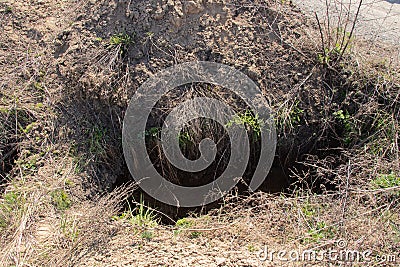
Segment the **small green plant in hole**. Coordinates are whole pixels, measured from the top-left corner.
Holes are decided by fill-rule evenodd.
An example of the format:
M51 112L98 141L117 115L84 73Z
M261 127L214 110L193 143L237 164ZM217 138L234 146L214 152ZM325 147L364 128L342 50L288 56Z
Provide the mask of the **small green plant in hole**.
M189 146L194 144L192 137L191 139L191 134L190 134L189 130L183 130L179 132L178 140L180 147L184 148L189 147Z
M320 64L326 64L326 65L330 64L331 60L331 56L330 55L329 50L330 49L326 48L324 49L324 53L319 53L318 56L318 60Z
M303 115L304 111L303 109L299 108L299 102L296 102L296 104L293 108L291 114L292 122L298 124L299 124L301 120L301 116Z
M141 234L141 238L148 240L148 241L152 239L154 236L153 232L149 231L143 231Z
M158 222L154 213L154 212L144 205L144 203L143 196L141 196L140 202L136 208L136 214L131 220L132 223L143 227L153 227L157 226Z
M70 207L72 203L69 196L68 195L63 189L57 189L53 191L50 194L53 205L59 210L62 211L66 210Z
M114 220L126 220L133 225L135 225L141 227L150 227L150 228L154 227L158 225L158 220L155 215L153 211L145 206L144 203L143 196L141 196L141 200L140 201L134 209L132 209L131 204L128 203L128 209L124 211L121 215L116 215L111 218Z
M14 187L14 190L6 191L3 195L1 200L0 198L0 228L6 228L16 220L14 219L20 219L23 214L25 210L26 199L26 195L22 192L17 190L20 188Z
M25 174L30 174L35 173L38 169L38 160L37 155L32 155L34 156L29 157L26 159L21 159L16 161L16 164L20 166L24 173Z
M378 177L371 181L371 185L373 189L385 189L395 187L400 187L400 176L397 175L393 172L392 172L388 174L380 174ZM394 193L395 195L400 196L400 189L397 189Z
M291 109L289 113L290 122L293 126L294 125L300 124L302 115L303 115L304 111L304 110L299 107L300 103L298 100L296 100Z
M21 129L23 133L27 134L28 133L33 129L34 129L35 126L37 126L37 123L35 122L33 122L31 123L24 128Z
M301 119L304 113L304 109L300 108L300 103L297 99L295 102L286 109L281 109L278 113L276 117L274 118L276 125L278 129L290 129L297 125L299 125L301 121Z
M109 42L109 48L115 48L119 49L120 54L124 54L127 50L128 47L132 44L133 44L133 40L132 36L126 33L119 33L111 36Z
M311 204L307 203L302 207L302 213L308 218L313 217L315 215L316 211L315 209Z
M110 42L109 40L110 46L124 45L128 45L132 43L133 43L132 37L129 35L125 33L117 33L119 34L115 34L110 37Z
M246 126L247 130L251 130L253 132L254 136L256 139L260 137L261 133L261 127L263 123L262 121L257 114L254 115L251 111L247 110L247 111L235 114L231 120L224 126L228 127L232 127L234 125L242 125Z
M333 227L327 226L326 222L320 221L315 223L314 227L313 227L307 231L308 236L304 240L306 243L317 242L322 239L327 238L333 238L335 234L335 228Z
M183 219L179 219L176 223L176 226L179 228L189 228L193 226L193 221L187 218L181 218Z
M192 231L191 233L190 231L189 238L193 239L198 238L202 235L202 233L198 231Z
M93 155L101 157L105 154L105 139L107 131L97 126L95 126L92 130L90 134L89 143L89 150Z
M0 228L6 228L8 225L12 217L18 213L21 209L25 203L25 198L20 193L12 191L8 191L10 192L6 192L3 196L3 200L0 204Z
M352 139L351 138L351 134L353 131L353 127L351 121L351 117L348 111L339 110L333 113L336 119L340 121L344 127L344 138L343 140L345 144L350 144Z
M174 230L174 234L176 235L182 232L182 229L188 229L192 227L193 225L193 221L187 218L182 218L177 221L175 225L178 229L179 230Z
M7 192L4 196L4 202L1 207L2 209L7 211L9 212L13 210L17 205L18 207L19 199L19 194L15 192L11 191L9 192Z
M152 138L159 138L161 132L161 128L159 127L152 127L146 130L145 131L145 137Z
M351 125L349 119L350 121L350 116L348 112L348 111L339 110L333 113L333 115L339 120L343 122L346 128L346 130L351 130Z

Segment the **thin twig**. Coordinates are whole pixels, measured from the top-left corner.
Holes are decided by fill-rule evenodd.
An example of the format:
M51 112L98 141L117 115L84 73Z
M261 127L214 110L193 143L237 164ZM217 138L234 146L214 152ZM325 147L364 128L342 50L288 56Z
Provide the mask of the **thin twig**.
M359 14L360 14L360 10L363 2L363 0L360 0L356 14L356 15L353 22L351 31L350 33L347 41L344 48L341 51L341 53L337 61L337 62L341 62L340 61L344 54L349 44L354 32L355 26L357 22Z
M329 9L330 5L328 4L328 0L325 0L326 8L327 24L327 30L328 38L328 42L327 46L329 47L331 44L331 36L330 19L330 14Z
M324 36L321 24L317 13L315 11L315 16L317 21L320 34L321 38L322 50L324 54L324 58L328 57L327 56L326 54L325 45Z
M347 168L346 184L345 189L345 194L343 198L342 212L341 223L340 221L341 226L343 226L344 218L345 220L345 215L347 207L347 201L349 193L349 183L351 171L351 164L350 160L349 160Z

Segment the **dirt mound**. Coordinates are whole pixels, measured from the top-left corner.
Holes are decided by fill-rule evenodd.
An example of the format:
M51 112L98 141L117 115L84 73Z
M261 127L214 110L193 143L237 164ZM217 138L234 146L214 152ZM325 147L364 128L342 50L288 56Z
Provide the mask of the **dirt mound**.
M152 74L174 64L196 60L213 61L233 66L242 71L258 83L271 103L275 104L287 100L287 107L298 101L293 96L295 88L309 75L314 66L313 54L308 56L293 49L289 43L283 43L283 39L296 41L306 34L299 29L304 19L300 13L292 12L289 20L281 5L271 6L248 6L233 2L228 4L216 1L191 1L182 3L178 1L168 1L152 3L138 1L134 5L122 2L88 4L87 10L90 15L80 16L73 26L59 36L61 52L57 52L60 73L73 85L70 90L74 97L77 91L84 97L92 98L96 95L103 106L108 105L116 114L117 119L122 117L128 101L140 85ZM304 147L293 154L284 166L286 172L298 154L304 153ZM281 158L287 158L289 147L284 148ZM110 44L111 37L119 41L117 45ZM113 129L122 127L113 122ZM278 169L280 164L278 160L275 164Z

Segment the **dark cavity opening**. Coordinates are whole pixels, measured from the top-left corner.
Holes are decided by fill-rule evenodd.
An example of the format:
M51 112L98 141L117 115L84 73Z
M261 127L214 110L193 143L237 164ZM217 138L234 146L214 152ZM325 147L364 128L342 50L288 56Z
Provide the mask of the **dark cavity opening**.
M145 136L147 152L156 170L167 180L173 183L189 187L195 187L207 184L217 179L226 170L231 154L231 144L224 126L211 119L199 118L188 121L180 132L178 138L181 151L186 158L193 160L200 158L199 143L205 138L211 138L217 145L217 157L204 171L192 173L180 170L170 163L163 152L160 140L164 121L170 112L179 104L196 97L208 97L222 101L234 109L236 113L244 116L238 121L245 125L250 144L250 156L243 177L236 186L235 190L243 195L248 194L248 186L259 163L261 147L261 143L257 130L256 114L252 112L242 99L226 89L207 84L192 84L176 88L161 98L152 110L147 122ZM336 147L337 144L327 144L333 140L328 137L323 140L313 140L313 130L303 126L298 132L291 135L284 135L277 128L278 140L276 152L273 163L268 175L258 190L270 193L289 193L305 185L298 181L298 175L312 172L312 168L301 163L310 155L324 156L338 152L328 149L320 150L321 147ZM139 189L132 196L131 201L136 203L142 200L147 205L166 215L161 217L164 223L170 223L191 213L204 213L211 209L219 207L223 202L223 199L202 207L192 208L179 208L165 204L155 200ZM330 185L326 179L318 179L316 174L311 174L313 186L312 190L318 193L321 183L330 190L335 190L335 184ZM116 186L134 180L126 169L126 175L117 180Z

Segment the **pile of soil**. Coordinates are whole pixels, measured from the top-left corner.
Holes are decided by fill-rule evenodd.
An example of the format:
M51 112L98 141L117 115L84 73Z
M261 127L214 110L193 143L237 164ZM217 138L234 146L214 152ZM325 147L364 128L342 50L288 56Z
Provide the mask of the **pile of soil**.
M72 109L74 114L89 113L81 111L88 106L94 109L97 121L111 133L121 128L121 124L110 118L110 112L115 112L115 118L122 118L128 102L139 86L150 76L167 67L180 63L199 60L223 63L234 67L243 72L256 82L276 112L284 113L294 105L305 115L293 126L279 128L280 136L277 155L271 175L279 179L268 178L264 190L276 192L285 189L292 181L289 176L291 168L305 154L309 153L322 146L326 147L330 141L320 136L318 118L322 100L320 87L324 87L315 75L320 71L315 59L316 55L300 51L306 46L310 52L314 44L309 42L308 34L303 26L307 21L298 9L279 4L256 2L250 5L239 2L207 1L161 1L153 3L139 1L133 2L105 2L87 3L84 14L79 14L73 24L58 36L54 55L57 59L57 68L69 85L65 97L73 97L68 100L62 99L63 103L72 103L67 109ZM123 34L132 38L132 43L123 45L123 53L109 44L110 38L117 34ZM125 172L113 174L115 180L125 181L130 175ZM113 173L117 166L122 166L121 162L115 162L112 157L110 164ZM109 147L121 149L116 142ZM121 154L120 149L111 154ZM75 101L77 94L81 99ZM278 120L286 121L285 117Z

